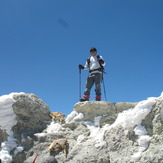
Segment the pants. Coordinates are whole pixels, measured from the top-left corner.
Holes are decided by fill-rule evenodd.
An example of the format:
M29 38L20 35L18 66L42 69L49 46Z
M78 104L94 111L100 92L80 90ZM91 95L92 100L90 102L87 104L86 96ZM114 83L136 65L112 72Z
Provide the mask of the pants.
M90 95L90 92L93 85L95 82L95 88L96 96L101 96L101 87L100 82L101 84L102 74L100 73L91 73L93 74L89 74L88 79L87 77L86 88L84 94L85 95Z

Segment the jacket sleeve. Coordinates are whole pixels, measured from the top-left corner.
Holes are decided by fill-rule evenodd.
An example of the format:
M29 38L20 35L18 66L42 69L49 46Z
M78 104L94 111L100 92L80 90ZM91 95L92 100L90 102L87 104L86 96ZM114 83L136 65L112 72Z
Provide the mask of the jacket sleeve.
M86 69L89 69L90 68L90 58L89 58L86 60L86 64L85 64L84 69L86 70ZM89 61L88 61L89 60ZM88 63L89 62L89 63Z
M99 63L101 61L102 62L101 65L104 66L105 66L105 62L102 56L99 56Z

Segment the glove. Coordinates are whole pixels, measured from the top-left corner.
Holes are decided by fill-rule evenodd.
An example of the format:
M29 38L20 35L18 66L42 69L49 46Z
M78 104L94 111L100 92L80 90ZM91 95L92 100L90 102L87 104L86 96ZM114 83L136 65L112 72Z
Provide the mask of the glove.
M80 64L78 65L79 67L79 69L84 69L84 66Z
M99 64L104 64L104 59L103 61L99 55L98 54L97 58L99 62Z
M90 58L88 58L87 60L88 66L90 63Z
M100 64L104 64L104 60L100 59L99 62Z

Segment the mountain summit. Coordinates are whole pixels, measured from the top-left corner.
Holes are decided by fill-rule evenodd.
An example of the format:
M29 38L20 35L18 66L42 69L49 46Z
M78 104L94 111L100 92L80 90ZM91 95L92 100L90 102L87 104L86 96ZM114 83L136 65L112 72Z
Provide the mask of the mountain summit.
M50 115L52 115L47 105L39 98L35 94L17 93L12 93L8 95L0 96L0 144L1 142L0 157L2 163L32 163L35 159L35 163L44 163L51 159L53 162L64 163L151 163L163 163L163 112L163 94L159 97L151 97L146 100L135 103L121 102L115 103L100 101L94 101L80 102L74 105L74 110L68 115L63 123L59 123L60 121L52 122ZM53 114L63 115L57 112Z

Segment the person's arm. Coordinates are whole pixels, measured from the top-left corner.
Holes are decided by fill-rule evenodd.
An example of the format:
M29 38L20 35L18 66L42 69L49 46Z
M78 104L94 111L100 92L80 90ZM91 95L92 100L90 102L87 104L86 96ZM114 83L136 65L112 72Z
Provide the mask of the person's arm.
M105 66L105 61L104 61L102 56L99 56L97 57L100 64L100 65Z

